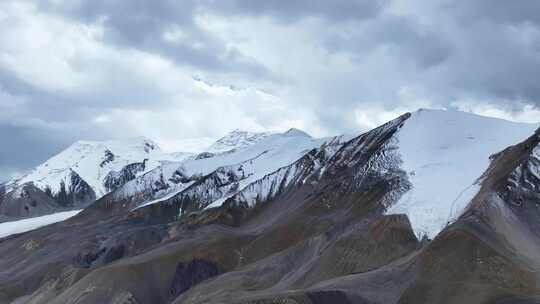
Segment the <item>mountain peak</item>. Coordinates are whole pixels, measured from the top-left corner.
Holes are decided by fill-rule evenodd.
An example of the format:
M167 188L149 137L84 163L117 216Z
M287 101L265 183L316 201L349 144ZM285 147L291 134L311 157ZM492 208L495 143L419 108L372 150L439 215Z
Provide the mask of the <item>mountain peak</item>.
M206 148L207 152L215 153L219 153L229 151L235 149L237 150L246 148L256 143L271 134L267 132L254 132L244 131L239 129L235 129L223 137L219 139L207 149Z
M299 137L310 137L311 139L311 136L306 132L296 128L292 128L287 131L283 133L285 135Z
M532 124L517 123L455 110L433 109L421 109L411 114L396 134L396 147L399 151L401 167L412 187L397 203L388 209L389 214L402 213L407 214L415 232L433 239L449 221L460 215L462 210L478 190L477 180L489 165L490 155L526 138L533 132L536 126Z
M68 149L72 148L89 147L96 147L103 146L111 149L118 148L124 149L127 148L136 148L145 147L149 150L161 150L157 143L146 137L142 136L136 136L136 137L108 140L98 141L100 140L79 140L74 142Z
M63 181L68 187L72 181L71 172L76 172L78 176L94 190L98 198L107 192L104 183L104 179L110 172L120 171L126 166L136 163L143 163L146 171L158 166L160 160L168 160L174 157L162 152L156 143L145 137L140 136L131 138L101 141L81 140L75 142L67 148L49 159L29 173L14 181L18 185L31 182L40 189L50 188L55 194Z

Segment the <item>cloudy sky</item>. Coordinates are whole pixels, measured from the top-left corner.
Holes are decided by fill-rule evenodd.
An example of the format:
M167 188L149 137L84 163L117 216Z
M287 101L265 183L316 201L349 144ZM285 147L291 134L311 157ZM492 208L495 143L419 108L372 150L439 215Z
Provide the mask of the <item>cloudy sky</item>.
M360 132L375 126L403 112L423 107L452 108L520 121L540 121L540 84L540 1L520 0L437 1L433 0L268 0L264 1L238 0L157 1L153 0L7 0L0 3L0 180L31 168L78 139L99 139L147 136L168 150L192 150L198 147L193 138L213 139L235 128L250 130L281 130L296 126L318 136L347 132Z

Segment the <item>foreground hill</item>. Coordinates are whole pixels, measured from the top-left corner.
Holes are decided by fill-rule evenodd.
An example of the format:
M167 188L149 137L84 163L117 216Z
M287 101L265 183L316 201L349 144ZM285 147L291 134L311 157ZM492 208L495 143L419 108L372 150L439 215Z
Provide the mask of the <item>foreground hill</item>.
M141 185L154 185L158 174L148 173L106 195L69 220L0 240L0 303L364 303L538 303L540 292L538 282L540 251L538 247L540 184L540 136L533 125L517 124L456 112L424 111L404 115L353 139L332 138L316 143L306 137L306 148L295 140L263 138L284 144L268 144L272 150L248 162L236 162L205 171L194 180L180 180L172 190L149 190ZM291 163L273 165L273 156L293 148ZM214 156L183 165L183 175L190 177L196 166L210 162ZM252 168L269 167L271 162L275 169L262 175ZM150 177L151 183L135 182ZM219 157L233 157L234 152Z

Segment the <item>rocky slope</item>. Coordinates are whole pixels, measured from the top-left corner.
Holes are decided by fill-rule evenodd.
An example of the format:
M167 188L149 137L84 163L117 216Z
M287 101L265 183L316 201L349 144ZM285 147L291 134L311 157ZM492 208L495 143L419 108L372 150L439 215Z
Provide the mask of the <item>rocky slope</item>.
M100 200L97 204L112 204L115 212L128 212L133 209L139 209L162 203L170 205L183 206L178 210L178 214L188 210L194 211L217 206L249 185L283 167L289 166L308 152L323 145L335 150L346 141L346 137L341 136L317 139L311 137L303 132L288 132L268 135L249 146L235 149L209 157L188 159L180 163L174 162L166 163L147 173L128 182Z
M100 142L92 141L79 141L74 144L36 168L31 172L4 185L2 190L8 194L3 196L4 203L0 210L0 214L4 219L37 216L67 209L83 207L106 194L120 187L129 181L163 164L172 164L176 166L183 161L193 159L197 156L188 152L165 153L153 142L144 138L134 138L129 140ZM207 149L213 153L218 153L244 149L270 134L266 133L252 133L235 130L212 145ZM23 204L18 196L24 188L34 190L25 192L27 198L32 204Z
M14 190L6 192L0 191L0 222L8 219L12 217L31 217L55 212L63 208L49 195L40 189L30 184L26 184Z
M239 154L231 153L187 162L180 172L176 170L147 173L153 187L156 181L170 182L170 177L185 185L156 200L142 188L121 186L69 220L0 240L0 303L406 303L539 303L539 268L539 154L540 134L534 132L535 126L515 124L454 112L423 111L404 115L380 127L352 139L331 138L315 144L311 139L301 144L282 135L268 137ZM274 163L277 155L290 155L291 161L282 165ZM219 158L231 161L211 170L209 164ZM268 151L262 154L255 147L266 140ZM271 168L259 176L253 168ZM396 206L406 206L404 213L396 214ZM440 212L444 220L431 216ZM431 229L422 234L423 226Z

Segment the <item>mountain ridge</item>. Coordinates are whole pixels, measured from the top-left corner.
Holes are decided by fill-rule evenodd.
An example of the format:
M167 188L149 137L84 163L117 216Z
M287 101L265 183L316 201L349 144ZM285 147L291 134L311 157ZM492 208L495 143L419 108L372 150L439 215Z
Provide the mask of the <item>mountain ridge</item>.
M359 136L314 139L303 136L272 135L245 149L175 164L168 163L137 177L109 193L68 220L0 240L0 269L0 302L66 303L75 299L81 303L103 303L113 299L122 303L312 303L433 303L464 304L537 303L540 297L537 279L540 275L539 237L536 232L540 226L538 203L540 196L540 137L535 125L513 124L462 113L424 110L405 114ZM425 223L434 230L427 234L418 229ZM394 212L400 205L405 212ZM471 193L462 194L464 187Z

